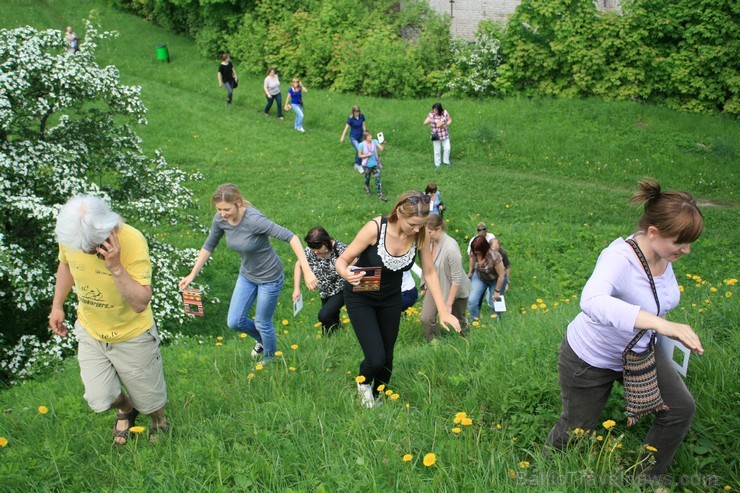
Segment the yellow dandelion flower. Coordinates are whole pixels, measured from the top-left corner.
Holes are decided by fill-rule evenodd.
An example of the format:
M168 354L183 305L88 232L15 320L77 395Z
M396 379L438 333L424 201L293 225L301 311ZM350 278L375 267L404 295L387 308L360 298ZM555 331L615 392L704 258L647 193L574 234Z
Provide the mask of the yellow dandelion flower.
M347 371L346 373L347 375L351 375L353 373L351 371Z
M525 469L529 468L530 464L530 462L526 461L521 461L519 462L519 466L521 469Z
M727 291L725 294L726 297L729 298L733 296L733 293L731 291Z
M377 387L377 391L380 392L384 391L385 387L385 386L386 385L382 384Z
M559 306L559 302L554 302L553 305L555 307Z
M388 388L385 392L385 395L390 396L394 394L393 390L389 389Z
M255 370L259 371L263 369L264 367L264 365L262 364L257 364L255 368Z
M289 321L287 319L283 319L282 321L282 325L285 326L289 325Z
M657 448L653 447L654 446L648 445L647 444L644 446L646 450L653 453L657 452Z
M278 356L278 357L283 355L283 352L281 351L276 351L274 354L274 356Z
M493 319L497 318L499 316L495 313L493 314L492 314L489 316Z
M518 438L516 437L512 437L512 442L514 442L514 443L518 441Z
M48 413L48 409L47 407L42 405L38 407L38 412L43 415L47 414Z
M450 430L455 434L459 434L461 432L461 428L457 427L454 427Z
M476 320L472 322L472 325L475 327L479 327L480 325L479 321Z
M289 333L289 331L288 330L284 330L283 333L284 335L288 335Z
M365 382L366 381L366 377L363 375L358 375L355 379L356 382L361 384Z
M726 491L731 491L732 489L733 488L729 485L725 485L723 489Z
M604 428L608 430L612 428L616 425L616 422L612 420L608 420L604 422L603 421L602 425Z
M296 368L291 366L290 368L289 366L289 370L292 371L296 371Z
M414 457L410 454L405 454L402 458L403 462L410 462L413 458Z
M253 373L249 373L247 376L248 379L250 380L254 378L255 376L255 374Z
M497 430L501 430L502 429L502 425L500 424L496 424L496 428Z
M539 308L543 308L543 309L547 307L548 306L544 303L540 303L539 306Z
M597 441L603 441L603 436L601 435L599 435L595 438L597 438Z
M538 305L536 304L532 304L530 308L534 310L537 310L538 309Z
M320 322L318 322L314 324L314 327L317 328L322 326L322 323Z
M717 288L713 286L711 287L710 288L710 292L717 292Z
M243 339L248 337L246 333L241 333L240 335L240 339L241 338Z
M406 409L410 409L410 403L406 403Z
M685 290L685 289L683 285L679 285L679 290L682 294Z
M571 303L570 302L570 299L566 299L563 301L567 304Z
M424 466L429 467L430 467L436 463L436 455L433 453L428 453L423 457L423 462Z
M218 342L214 345L217 346L222 346L224 345L220 342Z
M342 323L345 324L349 323L349 319L345 317L345 318L342 319Z
M2 448L6 447L8 443L8 439L5 437L0 436L0 448Z
M472 419L467 417L463 418L462 417L461 424L464 426L471 426L472 424Z
M222 341L223 340L223 336L218 336L217 339L218 341Z
M400 396L399 394L395 393L393 393L390 397L391 400L398 400Z
M737 279L733 278L729 279L725 279L723 282L727 285L731 286L736 284L737 283Z
M133 433L137 434L141 433L145 431L145 427L143 426L134 426L130 428L129 427L129 431Z
M518 476L517 475L515 471L509 468L508 473L509 478L514 479Z
M292 344L294 345L291 345L291 349L294 350L296 350L300 347L296 344Z

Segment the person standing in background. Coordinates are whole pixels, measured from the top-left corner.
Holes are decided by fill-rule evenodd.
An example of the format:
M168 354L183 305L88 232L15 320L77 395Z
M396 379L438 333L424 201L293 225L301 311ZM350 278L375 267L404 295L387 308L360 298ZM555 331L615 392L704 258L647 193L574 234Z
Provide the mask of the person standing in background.
M263 89L265 93L267 101L264 111L264 116L269 118L269 112L274 101L276 104L278 119L283 120L283 108L279 77L276 72L275 68L269 68L266 77L264 80Z
M308 90L299 79L294 78L290 89L289 90L289 97L284 109L287 110L293 109L295 116L294 129L300 132L304 132L303 123L304 116L303 107L302 94L308 92Z
M340 139L340 142L344 142L345 136L348 130L350 130L350 140L355 150L355 156L354 167L361 175L364 172L362 168L361 161L359 154L359 146L363 139L363 135L366 130L365 117L358 105L354 105L352 108L352 112L348 118Z
M218 71L218 77L219 87L225 87L227 91L227 104L232 104L233 90L238 82L237 75L231 62L230 61L230 54L224 53L220 55L221 62Z

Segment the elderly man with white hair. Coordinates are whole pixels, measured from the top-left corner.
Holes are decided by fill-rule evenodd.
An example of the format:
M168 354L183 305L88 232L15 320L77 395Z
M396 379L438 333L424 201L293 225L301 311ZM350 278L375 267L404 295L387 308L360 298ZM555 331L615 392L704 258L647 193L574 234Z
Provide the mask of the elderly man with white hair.
M49 324L55 334L66 337L64 302L74 285L78 300L78 308L74 331L79 342L78 355L81 375L85 390L84 397L95 412L101 413L113 408L119 410L113 429L114 443L124 445L139 413L150 415L149 439L154 442L160 434L169 432L170 424L165 417L166 387L159 348L160 340L151 310L151 264L146 240L140 232L127 224L99 197L86 195L71 198L60 210L55 230L56 238L59 244L59 264Z

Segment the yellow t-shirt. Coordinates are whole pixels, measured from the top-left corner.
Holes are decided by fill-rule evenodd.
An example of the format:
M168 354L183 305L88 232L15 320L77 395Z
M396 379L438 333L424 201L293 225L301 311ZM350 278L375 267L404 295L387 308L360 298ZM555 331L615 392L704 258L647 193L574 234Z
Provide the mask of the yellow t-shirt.
M150 305L142 313L136 313L124 300L114 283L113 278L105 263L94 254L88 254L80 250L72 250L59 244L59 261L68 265L75 282L75 289L78 299L78 320L92 337L102 342L115 343L129 340L143 333L153 326L153 317ZM117 233L121 248L120 257L122 265L132 278L142 285L151 285L152 269L146 240L140 232L125 223Z

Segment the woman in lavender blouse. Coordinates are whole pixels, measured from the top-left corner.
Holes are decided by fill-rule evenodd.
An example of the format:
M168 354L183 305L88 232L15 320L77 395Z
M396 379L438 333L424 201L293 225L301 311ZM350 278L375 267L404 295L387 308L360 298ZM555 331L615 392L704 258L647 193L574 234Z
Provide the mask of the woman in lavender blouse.
M565 447L574 429L598 430L600 414L610 394L614 381L621 381L623 372L622 352L640 330L648 330L632 350L639 353L647 349L652 332L677 340L698 355L704 352L699 338L690 326L665 320L666 314L679 304L680 292L672 266L681 256L690 253L691 245L703 232L704 220L691 193L680 191L661 191L659 183L653 179L639 182L639 189L633 196L630 203L644 205L644 212L638 224L639 230L631 236L644 254L654 279L660 306L658 315L655 299L646 272L632 247L622 238L617 239L601 252L594 270L583 290L580 303L581 311L568 326L566 336L561 346L558 363L562 403L562 415L547 437L546 446L558 449ZM670 409L657 414L643 443L657 449L652 467L645 461L645 473L652 479L663 479L675 453L690 428L695 411L694 399L668 357L656 349L658 384L663 399Z

